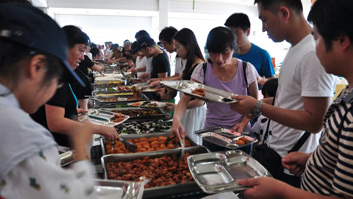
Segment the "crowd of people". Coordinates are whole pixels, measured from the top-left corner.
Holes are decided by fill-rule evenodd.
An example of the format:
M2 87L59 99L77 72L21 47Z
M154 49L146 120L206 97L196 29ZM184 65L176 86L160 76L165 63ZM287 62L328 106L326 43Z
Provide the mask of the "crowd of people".
M87 158L86 145L94 134L99 134L109 140L119 140L119 133L112 127L78 121L78 113L87 112L89 105L87 97L92 93L90 71L103 72L105 64L124 63L125 70L159 91L148 95L151 100L171 101L178 93L165 87L159 82L171 80L188 80L235 94L230 96L238 102L228 104L204 101L181 93L178 104L168 103L167 107L173 114L172 132L181 139L187 136L197 144L205 146L211 151L223 151L227 149L201 139L194 132L204 128L221 127L238 132L253 132L260 142L256 147L243 148L269 170L273 176L237 180L239 184L249 187L241 193L248 198L353 198L352 186L353 174L352 130L353 112L352 108L353 60L353 27L351 20L353 10L353 0L316 0L306 20L304 16L302 2L298 0L255 0L263 29L274 42L287 41L291 46L282 64L278 78L274 78L274 69L269 52L249 41L250 21L245 13L235 13L225 20L224 26L215 27L208 34L205 48L208 54L206 59L203 54L193 31L188 28L177 29L171 26L162 29L157 42L144 30L137 31L133 42L125 40L122 46L113 42L97 45L91 42L89 36L75 25L68 25L60 28L55 21L25 0L8 0L0 3L0 87L1 125L0 157L3 162L0 166L0 198L95 198L92 167ZM61 168L57 145L74 148L76 162L68 169ZM333 102L332 100L337 76L345 77L349 84ZM279 158L276 166L273 159L261 157L264 151L273 151ZM171 74L170 54L175 52L175 73ZM260 88L264 98L258 96Z

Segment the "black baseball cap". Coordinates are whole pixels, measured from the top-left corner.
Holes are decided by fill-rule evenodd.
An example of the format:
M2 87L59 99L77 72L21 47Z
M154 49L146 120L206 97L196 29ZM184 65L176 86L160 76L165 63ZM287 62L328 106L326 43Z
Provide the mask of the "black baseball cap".
M131 53L135 54L136 53L140 50L145 47L147 47L155 45L155 41L149 36L144 36L140 37L137 41L137 43L136 48L132 49L131 52Z
M72 69L67 60L67 51L68 49L66 36L63 31L53 19L37 8L32 6L18 3L8 3L0 5L0 37L3 39L20 44L32 49L36 49L50 54L60 59L62 63L64 70L69 72L69 74L75 78L82 86L86 86L83 82Z

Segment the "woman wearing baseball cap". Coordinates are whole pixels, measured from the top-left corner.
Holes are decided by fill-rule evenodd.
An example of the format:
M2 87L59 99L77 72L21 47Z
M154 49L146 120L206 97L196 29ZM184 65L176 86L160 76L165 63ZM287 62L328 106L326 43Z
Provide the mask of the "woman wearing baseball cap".
M85 145L90 141L92 130L85 125L78 125L70 129L72 142L75 149L75 161L70 170L61 169L57 145L51 133L45 128L31 119L29 114L33 113L54 95L59 84L59 79L64 72L78 81L80 81L67 62L67 44L65 35L58 25L47 15L38 9L28 5L9 3L0 5L0 105L1 109L0 116L1 137L0 142L0 157L1 161L0 168L0 198L91 198L95 198L93 192L92 169L88 160Z

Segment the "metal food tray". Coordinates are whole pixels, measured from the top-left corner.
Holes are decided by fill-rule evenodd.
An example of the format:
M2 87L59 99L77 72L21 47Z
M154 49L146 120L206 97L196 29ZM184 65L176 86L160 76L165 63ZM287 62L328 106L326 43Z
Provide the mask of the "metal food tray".
M97 97L113 97L128 96L133 96L134 94L134 92L133 91L125 92L127 91L121 92L116 91L112 92L97 92L93 91L94 96Z
M232 99L230 96L235 94L229 92L218 89L211 87L195 82L194 82L187 80L184 80L180 81L161 81L160 83L165 86L174 90L180 91L195 98L197 98L208 102L212 101L217 102L224 103L228 104L237 102L237 100ZM191 92L197 88L204 88L205 92L205 96L198 95Z
M97 77L95 78L95 82L102 82L117 81L125 81L123 80L124 76L121 74L117 74L111 73L109 74L104 74L103 76Z
M160 197L177 194L188 193L192 192L201 191L200 187L198 186L196 182L185 182L187 183L171 185L150 188L146 188L144 191L143 198L153 198ZM161 157L167 155L177 155L181 154L181 149L170 149L172 150L158 151L145 153L127 154L122 154L106 155L101 158L102 164L104 171L105 178L107 178L107 171L105 167L105 163L114 161L115 162L121 162L131 161L136 159L140 159L146 157L154 158L157 157ZM209 153L208 149L202 146L196 146L194 147L185 148L185 153L194 154Z
M127 98L134 96L132 95L114 95L96 96L91 99L95 100L101 104L115 104L124 103L135 102L139 101L148 100L148 99L145 95L141 94L139 97L139 99L134 99L130 100ZM116 101L105 101L102 99L109 99L112 98L118 98L118 100Z
M162 133L171 131L172 127L172 120L164 120L160 119L156 120L146 119L140 119L138 120L130 120L116 127L117 130L120 135L148 134L158 133Z
M196 131L195 130L195 134L199 135L201 138L209 142L216 144L216 145L230 149L235 149L247 146L257 142L258 141L256 138L249 136L244 133L231 132L231 130L219 127L215 127L213 128L209 128ZM239 139L243 137L244 137L249 141L245 144L238 145L236 142Z
M142 198L144 189L144 185L150 180L146 180L135 182L130 181L104 180L99 179L94 181L96 185L94 187L96 194L97 192L98 198L109 199L107 198L122 199L130 199L134 198L138 199Z
M125 107L121 108L100 108L100 110L105 110L114 112L129 111L148 111L152 110L157 111L157 113L156 115L138 116L130 116L129 120L153 120L164 119L166 118L166 114L159 108L160 109L153 109L138 107ZM126 113L125 115L127 115Z
M62 153L59 155L60 159L60 163L62 167L66 166L74 162L75 162L75 158L74 151L71 150L63 153Z
M262 176L267 176L271 177L271 175L261 164L244 152L239 150L228 151L224 153L220 152L216 152L205 154L192 155L187 158L189 168L193 177L195 181L205 193L217 193L222 192L233 191L238 192L247 188L247 187L238 184L237 181L239 179L254 178Z
M100 125L111 126L113 127L118 125L128 120L130 116L122 114L124 117L124 118L122 121L118 122L114 122L115 117L113 112L96 109L90 109L88 112L88 120L93 123L96 124Z
M148 134L123 134L119 136L125 140L134 139L147 138L156 137L165 136L167 137L171 135L173 133L169 131L169 132L152 133ZM101 137L100 140L101 147L103 155L107 155L106 152L105 148L106 140L104 137ZM194 141L187 137L186 138L190 143L191 147L198 146ZM149 153L147 152L140 152L143 153ZM170 150L172 149L167 149Z

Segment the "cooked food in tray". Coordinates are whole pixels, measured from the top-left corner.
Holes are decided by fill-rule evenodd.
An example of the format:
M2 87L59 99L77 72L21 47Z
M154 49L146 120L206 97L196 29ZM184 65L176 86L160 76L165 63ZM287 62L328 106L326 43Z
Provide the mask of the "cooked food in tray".
M160 151L141 153L120 154L106 155L101 158L105 176L106 179L128 179L130 180L137 179L141 176L145 176L145 178L152 180L145 186L143 198L166 198L165 196L169 195L201 191L197 184L192 178L186 162L186 158L188 154L195 154L208 153L208 151L205 147L199 146L185 148L185 154L184 158L180 159L181 149L173 149Z
M194 88L196 89L192 90L192 93L197 95L204 96L205 96L205 89L203 88Z
M183 81L161 81L160 83L165 86L174 90L177 90L196 98L206 101L211 101L229 104L229 103L233 103L237 102L237 101L231 98L232 93L222 90L210 87L199 83L186 80L181 80Z
M209 193L216 193L230 191L234 191L238 192L247 188L238 184L237 181L239 179L252 178L263 176L271 176L269 172L258 162L247 154L239 150L234 151L228 151L224 153L220 152L216 152L212 153L192 155L188 157L188 165L190 170L193 177L196 182L204 192Z
M201 137L201 138L220 146L230 149L236 149L242 147L247 146L256 142L257 142L257 139L253 137L243 134L236 132L231 132L231 130L219 127L214 127L216 128L212 128L200 130L195 132L195 133Z
M166 106L166 103L165 102L151 101L140 101L136 102L127 104L130 106L136 107L151 108L162 108Z
M143 98L141 97L136 97L124 96L124 97L108 98L102 98L98 100L101 102L117 102L126 101L130 101L143 100Z
M144 121L140 122L134 121L132 122L124 123L118 126L117 129L118 133L121 134L146 134L163 132L170 131L172 123L170 121L169 123L167 122L159 123L155 121Z
M160 115L162 113L157 109L143 109L141 110L112 110L112 112L120 113L125 115L129 115L131 119L132 118L144 117L155 116Z
M126 140L138 146L137 150L133 152L135 153L142 152L155 151L166 150L170 149L179 148L180 146L179 140L174 136L172 135L168 136L164 136L152 137L147 138L145 137L130 139ZM119 141L106 141L103 137L104 141L101 142L105 145L104 147L106 155L107 154L129 153L131 153L131 152L127 150L123 142ZM190 147L191 145L189 139L185 139L185 147Z
M175 184L179 184L188 182L193 181L192 177L189 170L186 159L190 154L186 152L183 159L179 159L178 155L164 155L166 156L152 158L148 157L143 158L125 162L109 162L105 164L105 166L108 172L108 179L117 180L123 180L136 181L142 176L152 179L149 183L145 185L145 188L163 186Z

